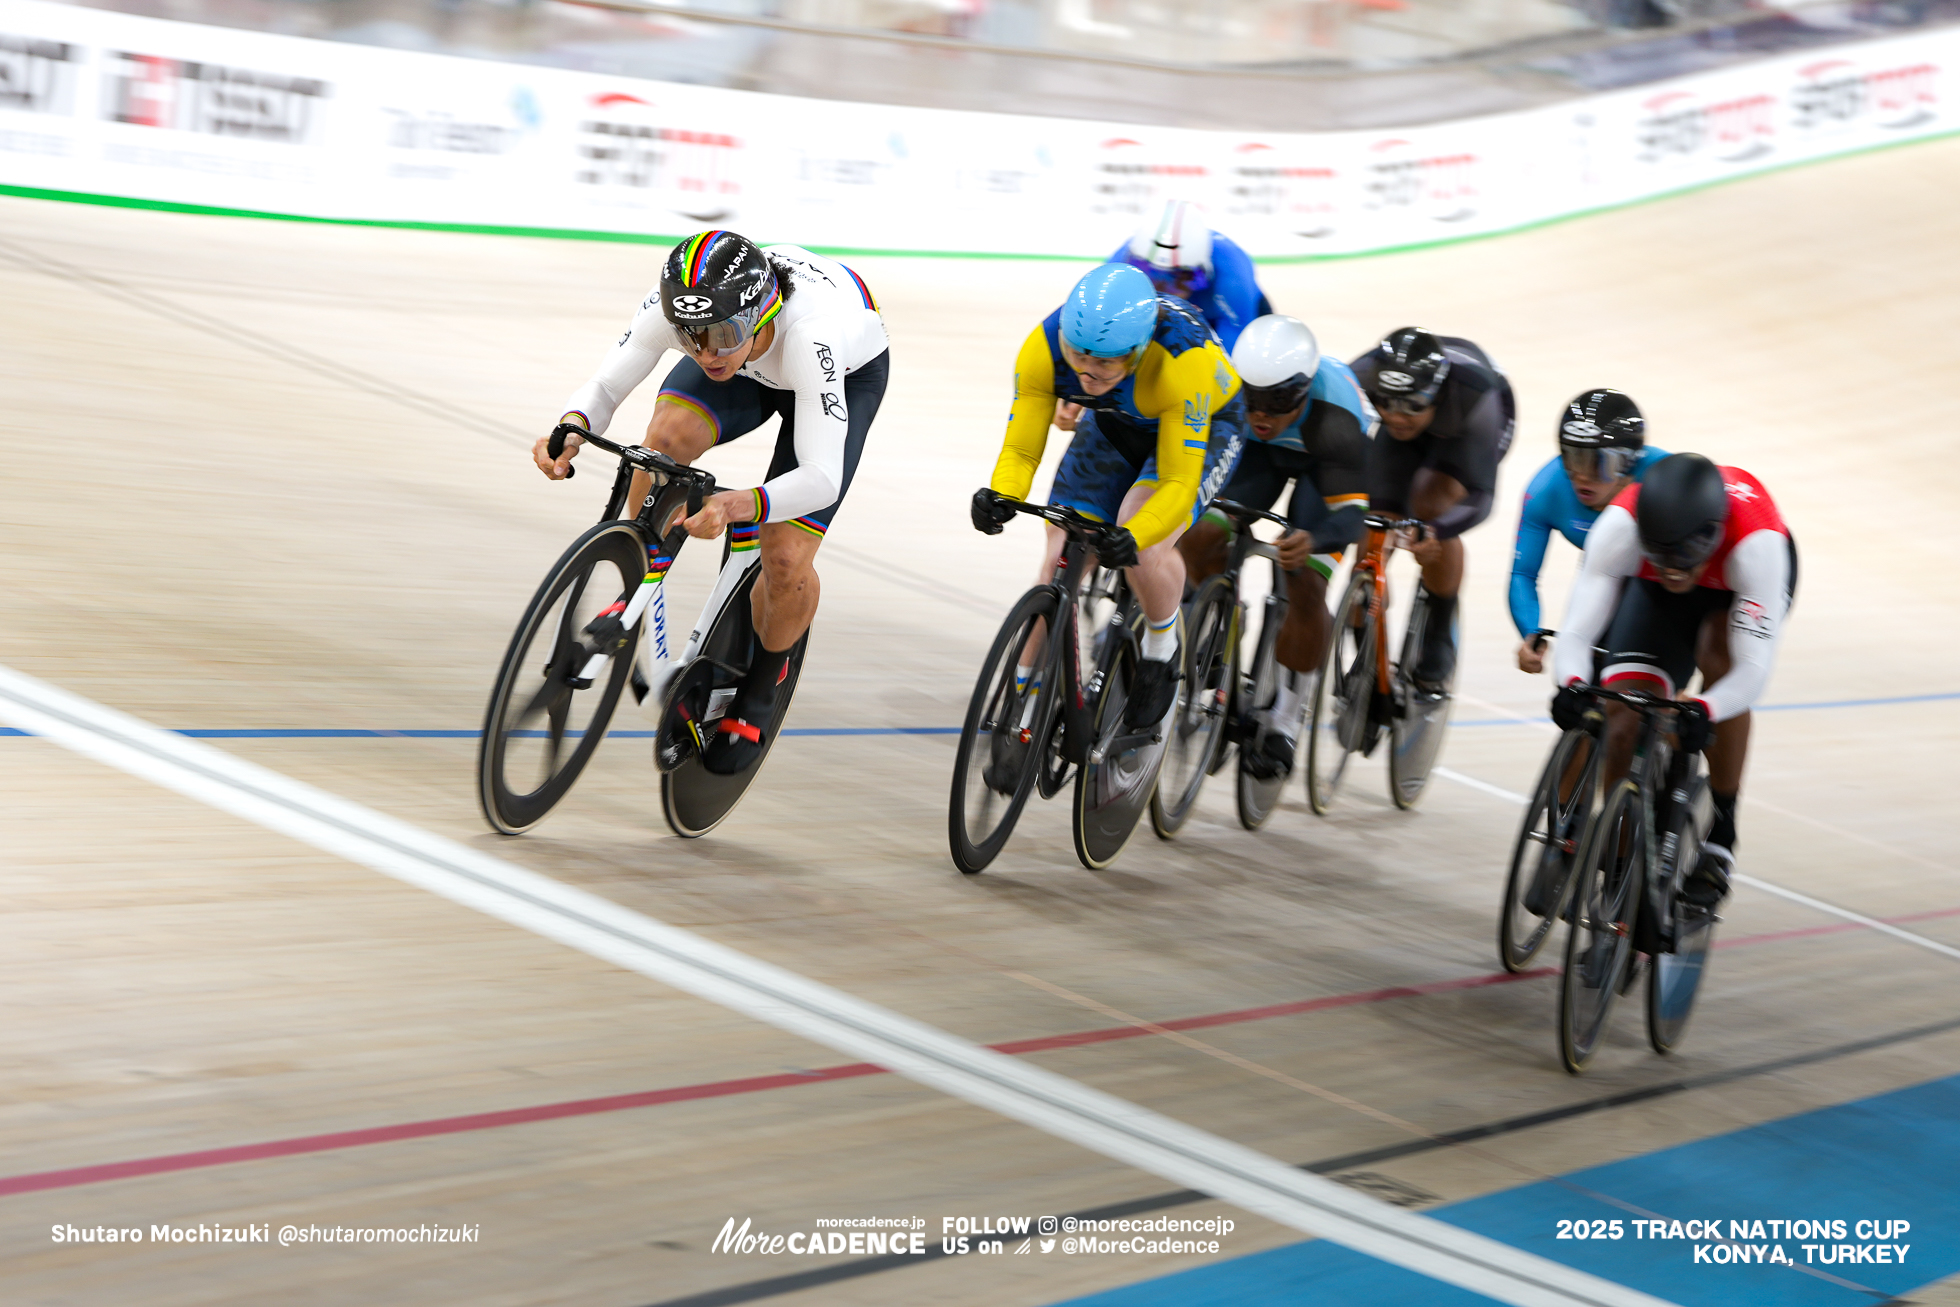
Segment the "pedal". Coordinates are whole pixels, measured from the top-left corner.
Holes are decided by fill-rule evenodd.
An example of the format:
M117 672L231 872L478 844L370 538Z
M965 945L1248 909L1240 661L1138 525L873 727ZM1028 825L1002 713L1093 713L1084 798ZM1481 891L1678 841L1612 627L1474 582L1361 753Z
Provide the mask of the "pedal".
M656 736L654 753L656 766L663 772L672 772L703 751L706 745L707 710L715 668L704 660L690 664L669 682L669 691Z

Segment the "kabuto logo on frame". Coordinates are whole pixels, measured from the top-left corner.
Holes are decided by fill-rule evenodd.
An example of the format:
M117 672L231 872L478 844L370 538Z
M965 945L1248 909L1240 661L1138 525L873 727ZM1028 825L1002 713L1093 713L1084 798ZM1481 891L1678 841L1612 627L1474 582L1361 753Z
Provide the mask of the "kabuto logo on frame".
M1907 130L1923 126L1938 117L1939 66L1927 60L1911 60L1889 66L1874 67L1835 57L1799 68L1798 80L1789 95L1792 125L1798 131L1816 135L1867 124L1888 130Z
M76 67L83 57L80 48L67 43L0 33L0 109L63 115L71 112Z
M1643 163L1660 163L1705 155L1727 163L1749 162L1769 154L1774 149L1776 97L1763 92L1716 99L1685 91L1670 91L1644 101L1636 127L1636 158Z
M116 122L245 139L300 144L311 143L317 133L316 103L330 95L330 86L321 80L137 53L119 52L109 55L109 75L105 80L104 117Z

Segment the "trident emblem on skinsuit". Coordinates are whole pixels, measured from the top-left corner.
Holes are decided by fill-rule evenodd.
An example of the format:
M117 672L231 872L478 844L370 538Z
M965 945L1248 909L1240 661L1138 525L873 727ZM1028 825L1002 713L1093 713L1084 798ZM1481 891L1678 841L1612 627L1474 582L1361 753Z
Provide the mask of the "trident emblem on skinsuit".
M1208 426L1210 418L1210 397L1207 393L1196 400L1185 400L1184 424L1196 431L1202 431Z

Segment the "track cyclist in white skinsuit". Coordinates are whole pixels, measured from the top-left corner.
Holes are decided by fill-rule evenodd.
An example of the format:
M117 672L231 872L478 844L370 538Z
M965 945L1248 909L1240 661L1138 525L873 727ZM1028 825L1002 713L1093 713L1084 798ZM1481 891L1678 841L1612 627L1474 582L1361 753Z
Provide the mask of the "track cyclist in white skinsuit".
M736 233L711 229L684 240L669 253L661 279L593 378L573 394L562 420L602 435L619 406L672 348L688 356L665 378L642 444L689 465L716 444L738 439L778 413L783 420L767 478L756 488L717 492L684 525L691 536L707 539L731 531L731 548L761 548L761 577L751 597L760 650L702 760L708 771L739 773L759 758L788 654L810 625L820 600L814 557L850 483L886 386L889 342L876 302L861 278L840 263L789 244L760 249ZM534 462L553 481L566 478L581 441L573 435L554 461L543 438L533 447ZM626 502L635 511L650 488L647 476L637 474Z

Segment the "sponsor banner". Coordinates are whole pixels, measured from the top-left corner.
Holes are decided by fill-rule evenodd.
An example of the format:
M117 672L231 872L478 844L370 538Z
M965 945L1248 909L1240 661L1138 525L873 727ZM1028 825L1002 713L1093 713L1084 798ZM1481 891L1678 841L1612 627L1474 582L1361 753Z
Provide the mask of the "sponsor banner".
M1960 31L1937 31L1829 48L1511 114L1385 131L1255 135L790 98L204 27L32 0L0 0L0 184L333 219L674 236L709 225L734 227L761 240L858 249L1099 256L1116 247L1154 203L1169 196L1200 201L1218 226L1260 257L1361 253L1502 230L1814 158L1953 130Z

